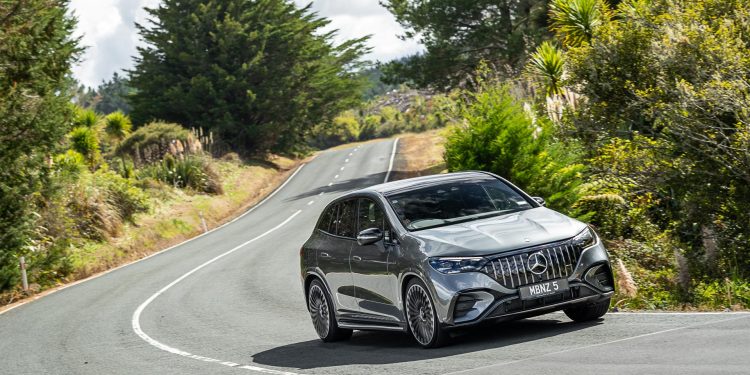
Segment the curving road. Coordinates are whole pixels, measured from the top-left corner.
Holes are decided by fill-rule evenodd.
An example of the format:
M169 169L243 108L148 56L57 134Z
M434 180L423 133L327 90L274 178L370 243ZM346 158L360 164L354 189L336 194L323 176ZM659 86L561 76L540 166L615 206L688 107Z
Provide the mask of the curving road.
M298 273L298 253L324 205L340 193L384 181L392 161L393 141L385 141L325 152L297 171L281 188L254 209L229 224L165 252L63 290L0 315L0 374L244 374L248 373L345 374L550 373L659 373L663 374L750 373L750 314L610 314L602 321L589 324L574 324L560 313L461 333L448 348L421 350L405 334L356 332L351 341L326 345L318 341L305 308Z

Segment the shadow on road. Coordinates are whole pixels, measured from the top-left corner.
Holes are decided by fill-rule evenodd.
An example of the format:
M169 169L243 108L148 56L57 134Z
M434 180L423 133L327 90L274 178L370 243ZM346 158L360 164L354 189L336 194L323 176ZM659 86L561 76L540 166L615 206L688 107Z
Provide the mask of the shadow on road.
M603 323L599 321L587 323L575 323L551 318L518 321L457 331L447 347L427 350L420 348L408 334L383 332L356 332L349 341L325 344L318 340L307 341L279 347L255 354L253 358L253 363L279 367L310 369L360 364L371 365L390 364L453 356L462 354L535 341L592 327Z
M287 198L285 201L293 201L308 198L314 196L316 196L322 192L327 193L342 193L383 183L385 176L385 172L381 173L372 174L362 177L353 179L343 180L336 182L331 186L324 186L313 189L301 194Z

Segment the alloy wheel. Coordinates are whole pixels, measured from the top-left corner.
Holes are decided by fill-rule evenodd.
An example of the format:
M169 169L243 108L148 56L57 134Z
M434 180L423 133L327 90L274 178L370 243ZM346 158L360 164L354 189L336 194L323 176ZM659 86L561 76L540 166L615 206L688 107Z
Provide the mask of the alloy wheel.
M312 285L309 292L308 305L315 330L321 338L327 337L330 329L330 313L324 292L318 285Z
M408 323L414 337L420 344L425 346L430 344L433 339L435 332L435 318L432 305L429 296L423 287L415 283L408 289L406 297L407 313Z

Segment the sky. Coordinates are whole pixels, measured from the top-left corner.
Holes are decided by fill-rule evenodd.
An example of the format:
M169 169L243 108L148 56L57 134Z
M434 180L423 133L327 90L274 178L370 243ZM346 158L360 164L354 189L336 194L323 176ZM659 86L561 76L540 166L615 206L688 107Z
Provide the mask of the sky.
M115 73L133 67L133 57L136 53L136 46L142 44L135 28L135 22L144 23L146 15L143 7L155 7L161 0L73 0L69 3L73 13L78 19L76 34L82 37L82 45L87 47L81 61L73 70L74 76L86 86L96 87L104 80L108 80ZM422 49L416 41L402 41L397 36L403 33L403 29L386 9L379 5L378 0L313 0L313 9L321 15L331 20L330 28L340 30L335 41L339 42L368 35L372 35L369 43L373 51L364 58L373 61L386 61L413 54ZM311 0L293 0L299 6L307 5Z

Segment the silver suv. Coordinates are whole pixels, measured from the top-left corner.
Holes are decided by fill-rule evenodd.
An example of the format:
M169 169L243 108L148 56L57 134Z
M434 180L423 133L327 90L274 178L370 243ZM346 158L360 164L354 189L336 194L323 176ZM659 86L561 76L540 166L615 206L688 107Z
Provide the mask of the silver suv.
M410 332L419 344L425 347L436 347L444 343L451 329L485 322L517 319L562 310L574 321L586 321L600 318L607 312L614 285L607 252L594 231L587 225L544 207L544 199L531 197L507 181L493 174L480 172L463 172L410 179L374 186L346 194L330 203L323 212L312 235L301 249L301 272L307 304L316 333L326 342L349 338L354 330L385 330Z

